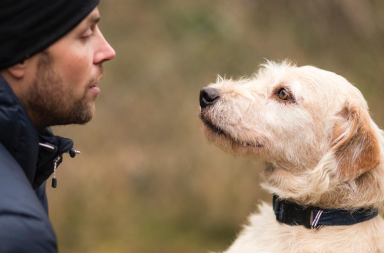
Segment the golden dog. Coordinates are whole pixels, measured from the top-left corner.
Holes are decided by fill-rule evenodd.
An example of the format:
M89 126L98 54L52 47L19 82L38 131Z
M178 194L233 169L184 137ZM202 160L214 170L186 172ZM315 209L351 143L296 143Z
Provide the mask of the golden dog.
M235 155L244 155L266 161L262 187L275 195L273 207L263 203L259 208L259 213L250 216L249 222L226 253L260 253L298 252L371 253L384 252L384 220L377 214L384 204L384 166L383 162L384 142L383 133L372 120L369 114L367 104L360 91L339 75L310 66L297 67L287 62L279 63L267 62L253 78L237 80L218 78L217 82L202 89L200 93L201 118L204 123L205 136L210 142Z

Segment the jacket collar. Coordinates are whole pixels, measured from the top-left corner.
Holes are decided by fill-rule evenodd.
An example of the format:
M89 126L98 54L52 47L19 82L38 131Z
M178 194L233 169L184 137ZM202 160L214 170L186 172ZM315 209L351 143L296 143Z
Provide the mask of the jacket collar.
M39 139L38 134L32 122L24 109L10 87L0 75L0 126L1 130L0 137L0 141L20 165L24 171L29 181L32 182L35 176L36 165L38 154L38 145Z
M277 195L273 195L273 208L277 221L289 225L304 225L306 228L319 229L324 226L339 226L352 225L372 219L378 215L378 210L370 208L355 210L355 211L339 209L324 209L316 207L304 207L294 203L280 199Z
M52 131L48 128L38 132L34 126L31 120L10 87L0 74L0 142L8 151L20 165L34 189L38 188L53 172L53 163L54 159L73 148L73 144L72 140L52 135ZM39 145L39 143L48 144L55 149L47 149L47 146Z
M39 132L39 151L37 164L36 169L36 175L32 184L33 188L35 189L41 185L44 181L48 179L50 175L54 172L55 168L55 159L56 161L56 168L63 160L62 154L67 152L71 154L72 159L76 154L73 148L73 141L69 139L53 135L53 134L50 128L46 128Z

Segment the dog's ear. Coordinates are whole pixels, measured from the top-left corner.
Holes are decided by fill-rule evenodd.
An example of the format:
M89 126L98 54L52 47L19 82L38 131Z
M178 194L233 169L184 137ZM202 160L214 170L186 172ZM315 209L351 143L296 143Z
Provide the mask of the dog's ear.
M331 150L335 156L338 169L337 174L339 175L338 179L344 181L354 179L378 165L380 161L380 148L378 138L374 130L371 125L371 120L368 112L355 105L352 103L346 103L342 110L337 115L339 119L336 123L333 130L333 137L334 143Z

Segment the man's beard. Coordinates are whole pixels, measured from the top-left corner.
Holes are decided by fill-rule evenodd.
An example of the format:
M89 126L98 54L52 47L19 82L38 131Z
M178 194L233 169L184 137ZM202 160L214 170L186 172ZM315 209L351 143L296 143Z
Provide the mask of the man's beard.
M73 88L70 84L65 84L60 76L52 69L52 59L48 52L43 52L38 64L38 68L36 78L30 88L21 101L31 118L36 128L41 129L50 126L74 124L84 124L90 121L93 117L95 113L95 105L94 100L90 101L86 99L87 92L89 92L90 86L96 84L102 78L104 70L101 64L99 67L99 72L97 76L91 79L85 87L82 96L75 96Z

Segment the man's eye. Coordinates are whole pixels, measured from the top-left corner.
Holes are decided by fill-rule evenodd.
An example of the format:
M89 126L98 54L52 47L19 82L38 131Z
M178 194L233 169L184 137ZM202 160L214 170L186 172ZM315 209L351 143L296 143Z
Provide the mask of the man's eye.
M90 38L93 34L92 30L90 29L88 30L84 33L83 33L81 37L82 39L86 39Z
M278 97L283 100L289 100L291 97L287 91L283 88L281 89L280 89L278 93Z

